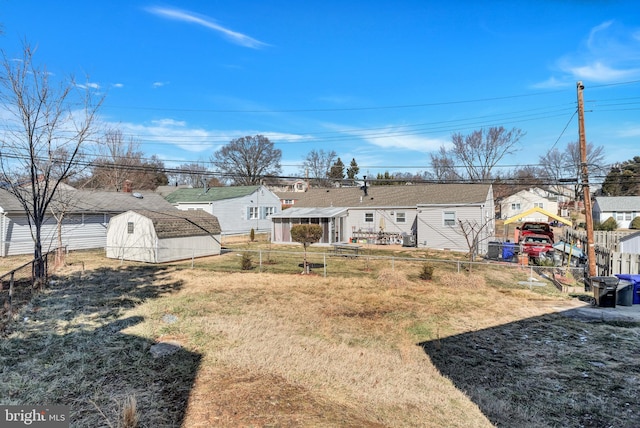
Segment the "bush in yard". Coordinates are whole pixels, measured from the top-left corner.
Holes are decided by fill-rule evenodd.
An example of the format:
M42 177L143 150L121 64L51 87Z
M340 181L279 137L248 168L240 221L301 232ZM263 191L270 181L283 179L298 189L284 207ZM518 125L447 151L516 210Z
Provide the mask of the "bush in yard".
M250 241L253 242L255 241L255 231L252 227L250 230L249 238L250 236Z
M636 216L630 224L630 229L640 229L640 216Z
M244 270L251 270L253 267L253 261L251 255L248 253L243 253L241 259L241 269Z
M598 223L594 224L594 230L611 231L615 231L618 227L617 221L612 217L610 217L602 223Z
M304 248L304 269L303 273L308 274L309 272L309 267L307 261L307 247L312 244L318 242L322 238L323 232L321 225L311 224L299 224L291 227L291 237L296 242L302 243Z
M422 265L421 270L419 274L419 278L423 280L430 280L433 278L433 274L435 267L428 263L426 263Z

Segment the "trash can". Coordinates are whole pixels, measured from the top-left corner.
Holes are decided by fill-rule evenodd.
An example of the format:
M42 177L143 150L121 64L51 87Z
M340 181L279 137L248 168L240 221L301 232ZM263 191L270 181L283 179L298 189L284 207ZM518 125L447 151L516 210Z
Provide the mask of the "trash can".
M632 282L633 286L633 292L632 290L633 298L633 304L640 304L640 274L616 274L616 278L617 277L622 280L626 280Z
M609 277L599 276L599 277L590 277L591 287L594 292L595 305L599 307L611 307L615 308L617 297L617 288L619 280L617 277Z
M501 246L501 242L497 241L489 241L488 244L487 258L491 260L498 260L500 253Z
M623 306L632 306L633 304L634 289L632 281L623 280L619 280L616 292L617 294L616 304Z
M509 261L513 260L516 254L515 247L516 249L516 244L511 242L506 242L502 244L502 256L503 260Z

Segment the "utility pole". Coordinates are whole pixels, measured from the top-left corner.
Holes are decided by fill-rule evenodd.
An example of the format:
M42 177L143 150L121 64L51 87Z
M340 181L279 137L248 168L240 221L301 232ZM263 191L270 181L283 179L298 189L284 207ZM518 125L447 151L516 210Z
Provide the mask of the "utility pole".
M585 214L585 220L587 236L587 246L588 268L589 277L593 277L597 275L596 268L592 210L588 174L586 141L584 121L584 105L583 94L584 86L581 81L577 81L577 88L578 115L579 135L579 142L581 166L581 170L582 174L581 181L583 189L583 194Z

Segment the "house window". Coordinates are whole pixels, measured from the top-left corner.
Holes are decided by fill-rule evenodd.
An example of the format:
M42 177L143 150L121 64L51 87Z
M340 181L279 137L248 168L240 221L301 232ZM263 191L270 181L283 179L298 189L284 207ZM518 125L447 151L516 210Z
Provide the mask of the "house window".
M373 223L374 220L373 213L365 213L365 217L364 221L367 223Z
M444 226L455 226L456 224L456 212L454 211L447 211L443 212L443 222Z
M259 214L259 210L258 207L249 207L248 212L248 219L258 219Z
M295 202L291 199L285 199L284 202L285 205L293 205L294 203Z
M406 214L403 212L397 212L396 215L396 223L405 223L406 221Z
M134 230L134 223L132 222L128 222L127 225L127 233L129 234L133 234Z
M261 218L266 218L269 216L274 214L275 212L275 208L273 207L263 207L263 217Z
M520 203L512 203L511 206L511 210L515 211L519 211L521 208L521 207Z
M533 204L534 208L537 208L544 209L543 203L541 202L534 202Z

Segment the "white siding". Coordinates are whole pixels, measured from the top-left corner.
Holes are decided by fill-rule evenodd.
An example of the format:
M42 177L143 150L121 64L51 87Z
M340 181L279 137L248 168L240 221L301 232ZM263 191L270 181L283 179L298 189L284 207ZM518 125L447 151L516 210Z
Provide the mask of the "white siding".
M206 235L208 236L197 236L162 239L158 241L157 256L157 262L159 263L214 255L219 255L221 251L220 239L220 235L214 236Z
M111 258L140 261L153 263L157 262L156 251L157 237L151 220L136 213L130 211L113 217L110 221L107 230L107 235L106 256ZM133 223L133 233L128 233L128 222Z
M382 218L384 225L384 231L389 233L408 234L413 234L412 228L416 225L417 208L386 208L382 209L376 208L349 208L347 219L347 235L353 231L374 232L379 232ZM397 221L397 213L403 213L405 221L401 223ZM367 214L371 214L373 221L368 223L365 220Z

